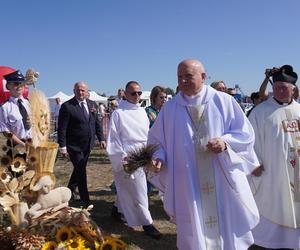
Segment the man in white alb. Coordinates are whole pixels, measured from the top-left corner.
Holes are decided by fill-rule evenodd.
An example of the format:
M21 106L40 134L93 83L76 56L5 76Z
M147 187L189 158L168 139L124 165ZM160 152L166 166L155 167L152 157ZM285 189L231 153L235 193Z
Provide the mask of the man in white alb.
M116 206L113 207L112 212L112 216L119 217L121 213L124 214L126 220L129 226L142 226L146 234L153 238L158 239L161 237L161 233L152 225L153 221L148 206L148 202L146 176L142 167L137 170L131 175L128 175L123 169L123 163L126 158L128 152L143 146L146 144L149 127L149 121L145 109L140 107L139 103L142 92L139 84L135 81L131 81L126 84L125 92L126 100L121 101L119 107L111 114L109 132L107 142L107 151L112 165L115 183L117 191L117 197Z
M273 98L270 98L256 107L250 114L249 119L253 126L255 133L255 150L259 159L260 167L255 170L249 179L260 214L260 222L253 232L255 244L262 247L276 249L285 248L300 248L300 144L300 105L293 98L297 76L290 65L285 65L273 73Z
M153 156L154 162L150 170L156 172L160 180L160 186L164 186L164 207L167 213L173 218L177 225L177 247L181 250L246 250L253 242L251 230L258 222L259 218L258 211L245 175L252 172L258 162L253 149L254 135L252 127L235 99L228 94L215 90L209 86L203 85L206 78L204 67L200 61L189 59L181 62L178 67L178 84L180 92L171 100L164 105L159 114L154 125L149 131L148 144L156 144L160 146Z

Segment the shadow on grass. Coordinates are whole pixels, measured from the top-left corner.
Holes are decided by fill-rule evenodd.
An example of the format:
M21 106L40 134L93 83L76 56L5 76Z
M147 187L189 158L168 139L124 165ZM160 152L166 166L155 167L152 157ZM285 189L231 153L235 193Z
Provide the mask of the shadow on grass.
M176 249L176 235L162 232L163 234L162 239L158 240L153 239L146 235L144 233L141 227L139 227L135 230L129 227L125 224L117 221L110 216L113 202L107 202L103 200L93 200L94 208L91 216L94 221L103 229L105 233L110 234L120 235L122 240L129 245L129 250L131 245L139 247L141 249L149 250L170 249ZM153 217L155 226L160 230L159 226L155 222L158 211L153 213ZM159 208L154 208L156 209L151 209L151 212L156 210ZM160 211L163 206L160 206Z

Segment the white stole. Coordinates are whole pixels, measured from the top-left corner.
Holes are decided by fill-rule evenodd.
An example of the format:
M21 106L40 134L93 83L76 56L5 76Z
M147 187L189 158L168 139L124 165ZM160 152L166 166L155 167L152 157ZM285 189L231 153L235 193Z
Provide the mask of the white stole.
M198 169L198 176L200 185L200 189L201 207L203 218L202 225L203 225L206 248L208 250L218 250L222 248L221 245L219 223L217 201L216 193L215 176L214 169L212 165L212 153L207 150L206 147L209 138L207 122L204 117L203 114L205 107L205 103L204 105L192 106L188 106L187 109L193 124L193 139L195 147L197 164Z

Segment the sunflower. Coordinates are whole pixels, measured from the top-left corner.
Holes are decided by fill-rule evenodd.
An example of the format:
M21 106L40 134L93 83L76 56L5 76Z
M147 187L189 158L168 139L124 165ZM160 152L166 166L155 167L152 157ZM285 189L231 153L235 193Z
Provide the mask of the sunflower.
M21 157L16 157L12 162L10 166L11 166L11 170L14 172L18 173L24 171L25 171L26 167L26 163L24 159Z
M69 240L67 244L68 248L68 250L72 250L79 249L77 250L86 249L85 244L86 243L84 239L82 237L78 236L77 236L74 238Z
M27 156L29 164L35 164L37 161L37 157L34 153L33 155L29 155L28 158Z
M95 248L98 250L98 249L101 250L109 249L116 250L122 250L126 248L126 244L121 240L110 236L105 236L104 239L99 248Z
M126 244L121 240L116 238L114 240L116 245L116 249L121 250L121 249L125 249L126 248Z
M56 242L52 241L47 241L49 242L46 242L43 246L41 250L54 250L57 246Z
M2 171L0 174L0 180L4 183L8 183L11 179L11 175L6 172L7 171Z
M7 167L11 164L11 160L12 161L10 156L2 156L1 159L1 166L6 167Z
M68 227L62 227L57 230L56 235L55 237L57 242L66 241L70 240L72 236L72 232L70 228Z
M1 150L1 155L5 155L9 150L11 148L6 145L3 145L2 144L1 148L0 152Z
M96 250L100 249L101 245L102 244L97 241L94 241L94 247Z

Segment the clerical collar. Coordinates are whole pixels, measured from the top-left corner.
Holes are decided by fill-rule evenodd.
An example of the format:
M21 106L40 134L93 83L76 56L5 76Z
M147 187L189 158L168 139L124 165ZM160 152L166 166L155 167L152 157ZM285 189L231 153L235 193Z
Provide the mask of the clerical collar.
M279 105L286 106L292 103L293 101L293 99L290 99L292 100L288 103L285 103L278 100L274 97L273 98Z

